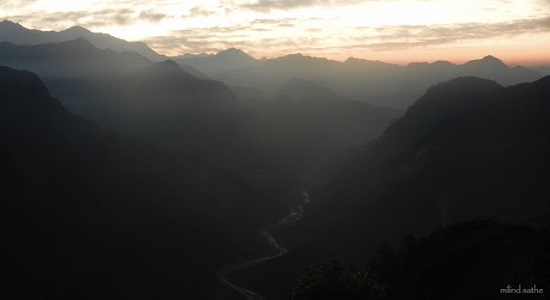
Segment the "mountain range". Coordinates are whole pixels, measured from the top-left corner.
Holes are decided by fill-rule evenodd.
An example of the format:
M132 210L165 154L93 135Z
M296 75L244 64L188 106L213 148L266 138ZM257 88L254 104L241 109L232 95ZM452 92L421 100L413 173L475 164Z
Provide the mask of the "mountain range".
M257 89L272 96L276 88L292 78L312 81L330 88L346 98L362 101L380 106L406 109L432 85L460 76L476 76L493 80L504 86L535 80L549 74L547 65L531 69L519 66L511 68L498 59L489 55L481 59L469 61L459 66L444 60L431 63L411 63L405 66L351 57L342 62L299 54L293 54L277 58L257 60L239 49L231 48L215 54L203 54L197 55L187 54L172 58L187 72L198 78L205 79L210 78L219 80L232 87ZM59 32L49 32L27 29L20 25L9 21L2 21L0 25L0 41L30 45L45 43L56 43L75 39L80 37L89 40L96 48L118 51L134 51L153 61L164 61L167 57L157 54L143 43L130 43L105 34L93 33L81 27L75 27Z
M235 48L214 54L184 55L168 59L144 46L76 27L60 32L30 30L9 21L0 22L0 199L0 236L4 244L0 252L0 298L150 298L233 299L251 289L276 300L329 288L332 298L364 297L371 286L382 299L465 298L475 294L485 299L495 298L492 289L526 279L526 284L548 284L547 272L539 267L547 263L550 167L550 78L547 67L509 67L496 57L488 56L459 65L444 61L399 65L354 58L342 62L297 54L260 61ZM353 265L369 268L357 272L336 257L342 257Z
M404 67L383 62L352 58L342 62L296 54L283 57L271 59L244 66L240 68L216 74L208 74L212 78L220 80L231 86L251 86L259 89L267 93L273 93L273 89L283 83L290 78L309 80L325 85L346 98L358 100L382 106L405 109L413 103L431 85L460 76L476 76L493 80L503 85L508 85L540 79L543 75L536 70L520 67L510 68L498 59L492 56L487 56L479 60L474 60L461 65L457 65L444 61L440 61L432 63L412 63ZM200 65L194 65L199 69Z
M119 52L136 52L150 60L155 61L162 61L168 58L157 53L142 42L129 42L112 36L107 34L91 32L87 29L80 26L75 26L62 31L45 31L28 29L17 23L6 20L0 22L0 41L7 42L17 45L33 45L64 42L80 38L84 38L96 47L100 49L110 49Z
M239 98L222 82L196 78L182 69L181 65L169 60L159 63L151 62L134 52L120 52L99 49L81 38L73 41L31 46L19 46L8 43L0 43L0 63L14 68L31 70L41 76L54 95L58 96L69 110L92 120L98 125L115 131L126 136L133 136L170 147L185 155L195 155L216 166L227 169L254 186L268 189L272 193L286 195L291 185L293 190L305 185L310 174L332 155L350 146L358 145L378 136L400 112L346 99L318 84L306 81L292 81L280 87L281 93L263 100ZM286 209L286 200L272 202L281 209Z

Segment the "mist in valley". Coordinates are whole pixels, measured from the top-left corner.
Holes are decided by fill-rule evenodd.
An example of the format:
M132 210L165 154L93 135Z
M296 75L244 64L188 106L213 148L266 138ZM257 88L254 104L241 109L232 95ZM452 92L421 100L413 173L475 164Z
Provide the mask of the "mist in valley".
M295 53L261 60L233 47L212 54L161 55L142 42L130 42L78 26L60 31L32 30L8 20L0 22L0 190L1 198L0 299L110 299L498 299L509 285L550 290L548 267L550 263L550 189L550 66L512 66L492 55L480 54L478 59L459 64L447 61L413 62L406 65L356 58L341 61ZM544 299L545 293L539 293L532 299Z

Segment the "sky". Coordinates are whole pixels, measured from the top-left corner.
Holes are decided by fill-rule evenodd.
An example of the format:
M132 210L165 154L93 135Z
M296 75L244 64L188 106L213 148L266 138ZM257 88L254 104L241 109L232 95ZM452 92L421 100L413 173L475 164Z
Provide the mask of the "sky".
M495 56L510 64L534 65L539 64L550 64L550 0L314 0L110 0L87 0L71 1L49 0L1 0L0 18L17 22L28 28L57 31L78 25L95 32L102 32L131 41L144 41L157 52L171 56L193 53L214 53L229 48L238 48L257 58L282 56L295 53L341 60L353 57L404 64L408 62L446 60L459 63L489 55Z

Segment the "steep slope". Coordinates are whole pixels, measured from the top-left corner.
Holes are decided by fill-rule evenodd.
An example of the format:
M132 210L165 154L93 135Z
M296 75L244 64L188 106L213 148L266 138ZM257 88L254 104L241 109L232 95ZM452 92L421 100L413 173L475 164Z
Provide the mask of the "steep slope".
M0 192L1 196L0 231L3 246L0 255L2 296L8 298L54 298L59 299L120 297L141 299L156 298L211 298L223 292L215 278L215 268L239 255L255 254L254 241L248 240L260 223L255 216L261 209L261 202L256 193L225 174L197 161L143 142L122 138L68 112L48 91L37 76L29 72L0 67Z
M360 236L362 241L386 239L407 233L424 233L450 223L480 217L508 221L521 221L549 211L548 196L550 192L544 183L549 179L549 156L550 143L547 137L550 132L549 116L550 112L550 76L536 82L503 88L493 82L476 78L459 78L433 87L411 107L403 118L388 128L384 135L358 152L350 161L337 168L331 180L316 193L318 205L310 216L312 221L333 233L343 233L338 239L343 246ZM352 251L356 257L363 248L357 247Z
M306 208L301 224L293 231L280 238L280 242L291 249L284 259L250 271L242 276L242 282L264 294L283 299L289 295L292 285L296 281L304 265L320 261L329 254L336 254L349 259L353 264L364 266L381 242L394 243L406 235L422 236L453 223L482 218L491 218L499 221L531 224L533 219L550 213L550 190L547 183L550 179L550 101L550 76L538 81L504 88L491 81L470 77L456 79L431 87L407 112L402 118L392 124L381 137L359 148L354 149L328 163L325 172L331 175L319 177L328 179L310 192L311 203Z

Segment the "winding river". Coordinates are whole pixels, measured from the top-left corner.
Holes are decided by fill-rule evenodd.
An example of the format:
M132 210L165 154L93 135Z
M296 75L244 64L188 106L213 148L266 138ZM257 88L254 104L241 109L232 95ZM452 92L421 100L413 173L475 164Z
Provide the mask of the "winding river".
M288 249L280 245L272 234L263 228L259 233L277 252L276 254L249 260L243 262L227 265L221 268L217 273L219 281L224 285L236 291L248 300L259 300L264 298L260 295L243 287L238 286L227 279L227 276L232 273L246 268L250 266L274 259L285 255L288 251ZM302 192L302 196L303 202L290 208L290 213L278 221L277 222L272 231L286 227L295 225L300 220L303 215L304 209L310 202L309 195L307 192Z

